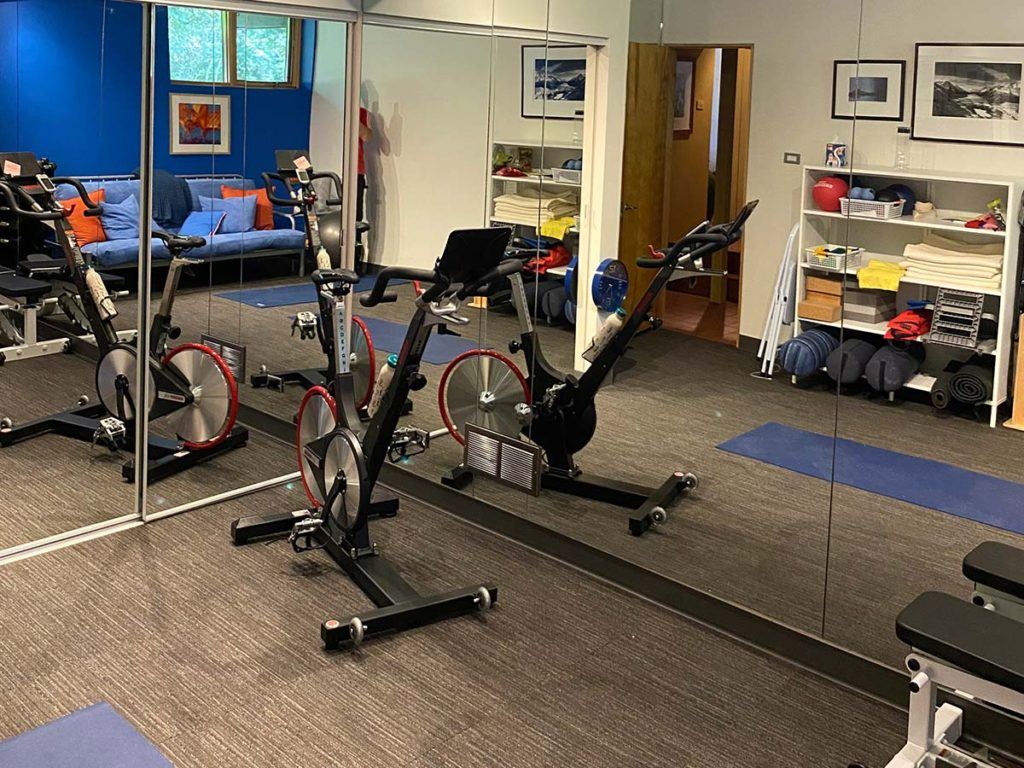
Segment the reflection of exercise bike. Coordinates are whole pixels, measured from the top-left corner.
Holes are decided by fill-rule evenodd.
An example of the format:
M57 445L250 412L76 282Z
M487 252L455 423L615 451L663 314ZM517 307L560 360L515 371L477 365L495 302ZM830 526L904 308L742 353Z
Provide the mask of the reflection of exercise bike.
M372 291L360 299L366 308L397 300L397 294L386 290L391 279L419 280L431 284L418 300L390 381L364 431L352 427L355 416L345 404L351 400L351 373L341 372L344 353L343 336L338 332L339 370L334 387L344 407L324 387L313 387L306 393L299 415L297 445L302 481L313 508L300 513L243 517L232 524L232 538L237 545L256 538L287 533L296 552L323 548L378 607L340 622L332 618L323 622L320 632L327 649L359 644L367 636L419 626L462 614L485 610L497 600L497 588L482 584L435 595L419 595L379 553L369 531L369 518L386 514L372 497L409 391L422 389L427 380L419 370L422 355L433 330L448 323L463 325L470 322L457 314L461 302L513 270L521 269L521 262L500 262L511 231L507 229L482 229L451 232L445 251L431 271L388 266L378 274ZM354 284L359 278L350 270L336 270L330 273L318 272L317 280L325 285Z
M10 211L22 220L42 222L53 228L67 262L67 275L75 286L99 352L96 373L96 387L100 402L92 405L84 397L77 408L16 426L9 418L0 421L0 446L7 446L43 434L51 433L104 445L115 451L134 446L136 417L144 411L149 421L161 419L179 436L174 440L150 434L148 479L154 482L247 442L248 431L234 426L238 401L234 378L222 359L206 346L186 342L163 354L166 341L179 335L170 320L178 274L187 261L173 257L166 289L150 340L151 348L145 352L148 374L146 403L139 403L136 390L138 354L135 346L120 341L112 323L118 312L98 272L86 264L66 212L54 198L55 184L70 184L78 193L89 217L100 215L102 208L93 202L84 186L76 178L51 178L42 172L31 153L18 153L19 174L0 176L0 193ZM165 242L174 256L204 243L201 238L183 238L156 231L152 234ZM121 469L124 480L134 480L134 463L130 461Z
M511 276L513 299L522 327L520 339L509 344L510 351L525 353L525 374L503 355L491 350L473 350L457 357L444 372L438 389L442 418L452 435L462 443L468 422L511 437L522 435L543 449L545 464L541 477L542 487L637 510L630 518L629 531L638 536L652 525L666 521L666 507L683 492L697 486L695 475L675 471L658 489L583 474L573 458L593 437L597 423L595 398L602 383L626 350L640 327L649 320L652 304L678 269L717 275L702 265L705 258L739 240L744 225L758 203L748 203L732 223L710 226L705 222L665 251L636 261L639 268L658 270L649 286L620 326L589 351L590 368L578 377L555 370L545 358L526 301L521 274ZM444 483L462 488L472 480L472 470L463 464L445 475Z
M303 219L306 233L305 261L315 263L318 270L330 270L333 263L340 262L340 253L335 253L333 259L329 250L340 250L340 219L332 213L330 222L332 249L327 249L321 237L321 217L315 208L319 197L313 183L318 180L329 181L336 196L325 199L328 206L341 206L342 188L340 178L334 172L316 172L311 168L285 168L285 159L294 157L294 152L278 152L279 171L275 173L266 172L262 174L268 198L273 204L293 210L298 208ZM314 386L329 386L335 379L332 324L344 321L343 305L336 307L336 297L319 285L317 294L319 309L317 314L307 311L298 312L292 323L292 336L298 335L301 340L318 338L328 363L327 368L312 368L270 372L265 365L249 378L252 386L258 388L266 387L282 391L287 384L298 384L307 390ZM358 316L353 316L349 363L353 374L358 408L364 408L369 402L375 375L375 361L371 336L364 322ZM275 189L275 183L283 185L293 197L279 197Z

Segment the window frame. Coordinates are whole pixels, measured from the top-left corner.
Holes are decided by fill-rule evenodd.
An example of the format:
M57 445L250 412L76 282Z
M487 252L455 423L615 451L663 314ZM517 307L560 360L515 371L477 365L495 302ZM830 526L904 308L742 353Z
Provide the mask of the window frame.
M226 79L222 81L201 81L170 79L171 84L192 86L276 89L296 89L300 87L302 44L302 18L289 17L288 80L279 82L264 82L243 80L238 77L237 62L238 30L238 11L220 11L224 20L224 68ZM170 40L168 34L168 62L170 57Z

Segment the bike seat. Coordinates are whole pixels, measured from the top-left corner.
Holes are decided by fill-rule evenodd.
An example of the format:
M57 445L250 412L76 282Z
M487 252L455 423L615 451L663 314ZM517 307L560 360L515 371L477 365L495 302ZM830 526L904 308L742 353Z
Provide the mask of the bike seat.
M327 270L317 270L313 275L313 281L318 285L324 285L336 283L341 283L350 285L354 285L358 283L360 279L357 273L352 270L343 268Z
M154 230L152 234L156 238L163 241L172 254L177 254L189 250L202 247L206 245L206 239L200 236L184 236L174 235L166 232Z
M20 276L10 271L0 271L0 294L10 299L22 299L21 303L30 304L35 303L51 291L52 284L27 277Z

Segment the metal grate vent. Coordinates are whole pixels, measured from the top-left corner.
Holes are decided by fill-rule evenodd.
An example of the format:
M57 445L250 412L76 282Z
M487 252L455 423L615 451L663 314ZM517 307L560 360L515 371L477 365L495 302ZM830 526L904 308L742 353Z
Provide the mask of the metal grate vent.
M466 467L536 496L540 494L540 477L542 465L540 447L527 442L498 433L471 423L467 424L463 463Z

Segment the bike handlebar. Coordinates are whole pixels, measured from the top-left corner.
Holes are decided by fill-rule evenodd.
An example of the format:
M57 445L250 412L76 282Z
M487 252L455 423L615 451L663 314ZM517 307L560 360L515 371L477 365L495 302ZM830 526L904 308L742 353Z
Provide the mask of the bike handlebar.
M702 271L695 263L704 256L729 246L740 239L744 225L760 201L755 200L746 204L733 221L711 226L705 221L666 250L656 251L651 247L652 254L661 253L662 258L639 258L636 263L638 267L658 269L670 265L675 269L683 261L683 268Z
M0 191L12 213L17 216L32 220L43 221L55 221L64 217L64 211L43 210L35 210L22 207L18 201L19 197L27 201L29 206L38 206L35 201L20 185L12 185L5 181L0 181Z
M274 205L293 207L300 201L294 198L279 198L275 193L274 181L278 181L290 190L294 177L291 178L280 172L263 172L261 175L263 179L268 198ZM327 198L325 203L330 206L342 206L342 183L339 175L331 171L309 172L310 182L320 179L329 179L332 183L336 196Z
M389 282L393 279L406 279L415 281L428 282L434 284L432 288L427 290L421 297L428 301L436 297L434 294L447 287L447 283L439 282L439 275L433 270L416 269L397 266L389 266L380 271L377 275L372 290L360 297L360 304L365 307L372 307L382 303L391 303L397 301L397 293L386 291Z
M88 217L93 217L101 215L103 211L103 207L92 200L89 192L81 181L72 177L54 177L52 180L54 184L66 184L72 186L78 193L86 209L83 213Z

